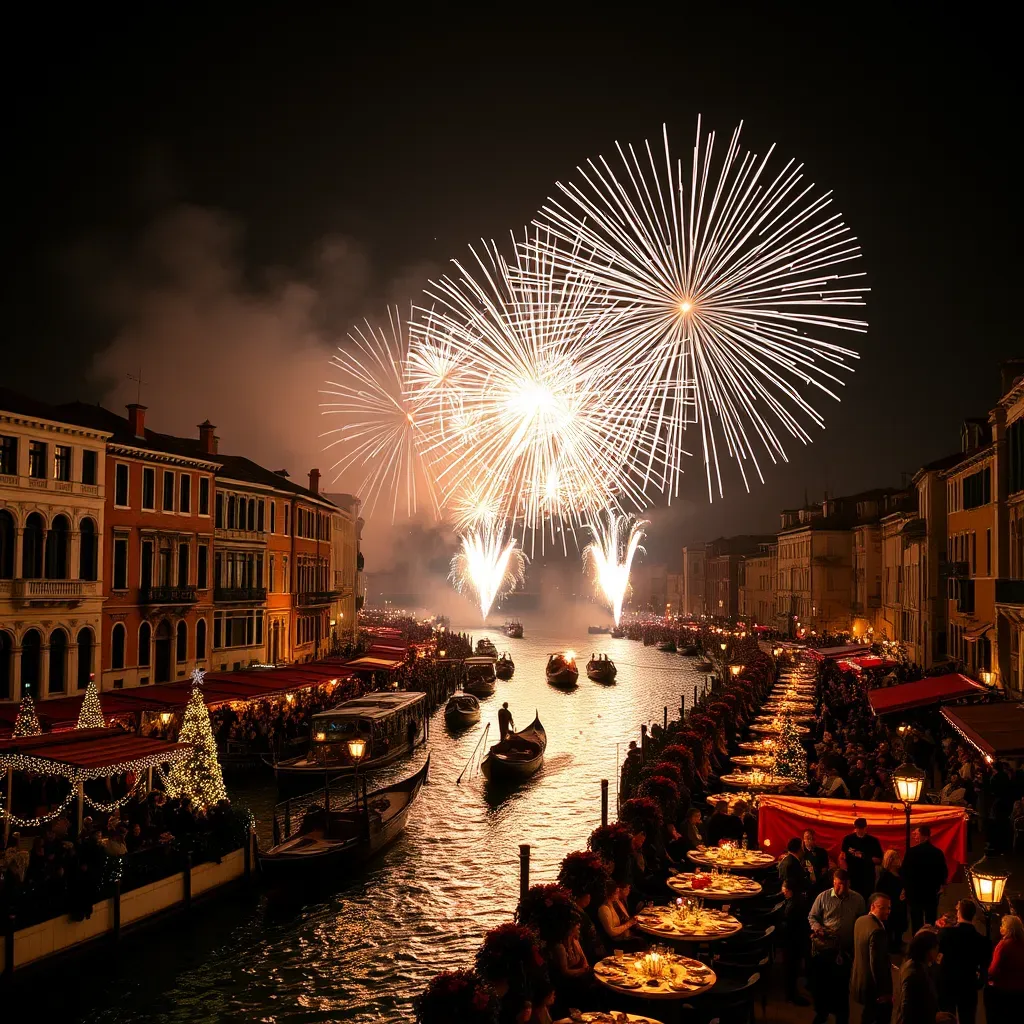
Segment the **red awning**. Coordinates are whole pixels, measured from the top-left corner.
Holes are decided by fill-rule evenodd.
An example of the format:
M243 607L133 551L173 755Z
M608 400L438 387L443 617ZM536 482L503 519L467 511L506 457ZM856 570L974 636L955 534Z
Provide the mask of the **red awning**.
M848 657L865 651L865 645L861 644L849 644L841 646L828 648L808 648L807 653L812 656L819 659L826 659Z
M870 690L868 696L875 715L887 714L957 699L976 694L987 693L986 688L961 674L953 673L887 687L881 687Z
M94 777L148 764L153 765L173 761L188 751L190 745L136 736L117 729L78 729L0 741L0 767L6 768L10 762L20 771L28 759L31 770L66 775L69 769L80 774Z
M942 715L971 743L980 751L991 758L1014 757L1024 757L1024 703L1001 702L942 709Z

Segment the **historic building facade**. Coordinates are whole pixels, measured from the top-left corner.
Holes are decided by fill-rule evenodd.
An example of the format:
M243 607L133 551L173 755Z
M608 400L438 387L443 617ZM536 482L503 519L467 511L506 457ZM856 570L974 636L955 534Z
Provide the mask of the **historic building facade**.
M707 614L705 586L706 558L705 544L685 546L682 550L682 591L681 610L684 617L698 619Z
M61 696L84 689L99 665L103 599L105 463L106 432L67 422L57 409L0 389L0 700L17 700L27 692L37 699Z
M777 543L761 543L759 552L744 558L740 564L739 601L739 616L751 625L757 624L774 626L775 604L777 547Z

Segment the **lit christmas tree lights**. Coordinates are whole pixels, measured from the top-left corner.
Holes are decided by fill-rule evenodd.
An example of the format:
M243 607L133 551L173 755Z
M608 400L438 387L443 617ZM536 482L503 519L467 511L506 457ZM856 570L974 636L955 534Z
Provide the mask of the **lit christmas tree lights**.
M206 808L228 798L219 761L209 713L202 696L203 670L196 668L192 675L193 687L186 707L178 741L193 745L190 754L174 764L166 780L166 786L171 796L189 796L198 806Z
M106 724L102 712L98 691L94 680L90 680L88 687L85 693L76 726L77 729L83 729L104 728Z
M781 721L781 726L776 745L773 772L775 776L790 778L801 784L807 784L807 756L800 742L797 728L791 719L783 717Z
M13 729L13 737L17 738L38 735L42 732L31 695L26 692L22 697Z

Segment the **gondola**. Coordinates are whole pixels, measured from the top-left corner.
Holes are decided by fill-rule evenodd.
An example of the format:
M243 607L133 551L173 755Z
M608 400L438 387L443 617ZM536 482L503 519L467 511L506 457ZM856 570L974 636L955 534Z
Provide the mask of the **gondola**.
M613 639L622 639L626 637L626 633L624 629L618 628L612 629L611 635Z
M530 726L518 733L514 733L505 740L491 747L481 763L481 772L489 781L525 779L534 774L540 767L543 761L547 737L538 715Z
M694 666L698 672L711 672L713 669L713 664L708 658L703 658L695 662Z
M492 696L496 689L496 658L488 656L466 658L464 662L465 677L463 685L463 691L479 698Z
M446 705L444 714L447 725L451 728L463 728L480 721L481 715L480 704L476 697L468 693L454 695Z
M508 652L503 652L496 663L495 668L495 672L498 679L505 681L511 679L515 671L515 664L511 656Z
M325 810L322 794L309 794L313 802L299 821L298 828L259 856L260 866L265 879L272 883L305 883L324 880L329 873L339 883L347 880L342 872L375 856L396 839L404 829L410 811L428 774L430 756L421 768L409 778L373 792L337 810ZM275 818L275 833L279 827Z
M683 645L678 648L678 653L683 656L696 656L698 652L698 649L696 645Z
M607 655L602 654L592 656L586 667L586 672L589 679L596 682L608 684L615 682L617 672L617 668L614 662L609 659Z
M476 645L476 655L480 656L497 657L497 650L494 644L490 639L485 637L480 639Z
M523 637L524 633L523 625L518 619L505 623L505 632L507 637L519 639Z
M674 640L669 639L661 642L658 645L659 651L670 653L676 653L677 647Z
M564 688L571 688L577 686L578 674L578 669L573 651L550 654L546 669L546 677L549 684Z
M608 635L611 631L611 627L598 625L590 625L588 628L588 634L595 635Z

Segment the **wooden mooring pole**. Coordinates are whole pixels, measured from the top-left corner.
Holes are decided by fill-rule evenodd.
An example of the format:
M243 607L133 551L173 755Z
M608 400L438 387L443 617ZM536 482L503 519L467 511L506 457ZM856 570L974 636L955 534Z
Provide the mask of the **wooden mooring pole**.
M609 779L601 779L601 825L605 827L608 823L609 791Z
M530 862L531 848L529 844L520 844L520 899L524 898L530 887Z

